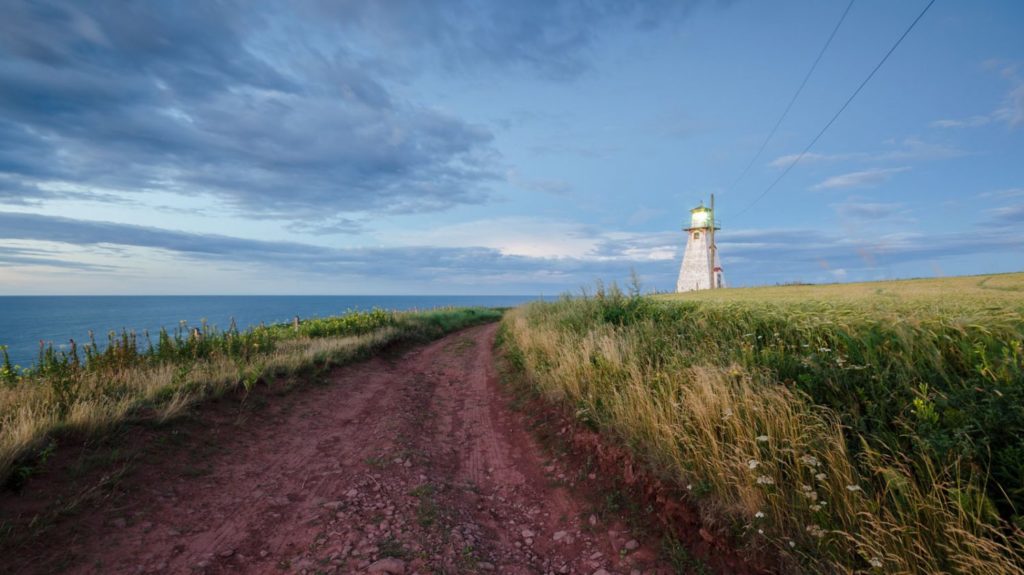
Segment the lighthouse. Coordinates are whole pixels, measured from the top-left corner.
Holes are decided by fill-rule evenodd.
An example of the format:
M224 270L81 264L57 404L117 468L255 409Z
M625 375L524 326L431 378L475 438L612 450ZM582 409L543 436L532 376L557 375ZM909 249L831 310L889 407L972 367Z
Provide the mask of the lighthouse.
M683 229L687 232L687 242L676 286L676 293L725 287L724 275L715 243L715 230L720 229L714 215L714 196L711 195L711 207L706 207L702 204L691 210L691 219L688 227Z

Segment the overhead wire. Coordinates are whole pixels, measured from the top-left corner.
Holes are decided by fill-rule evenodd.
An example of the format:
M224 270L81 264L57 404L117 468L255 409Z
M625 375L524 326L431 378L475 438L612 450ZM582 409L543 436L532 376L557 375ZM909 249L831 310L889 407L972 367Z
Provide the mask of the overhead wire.
M775 187L810 150L845 110L895 51L903 41L916 26L932 6L936 0L930 0L924 8L912 22L855 90L838 110L810 142L780 174L771 184L767 187L749 204L742 210L736 213L733 217L737 217L747 212Z
M753 157L733 183L730 189L735 189L748 173L754 164L760 157L769 142L774 136L802 92L837 33L854 4L855 0L850 1L832 30L826 42L823 46L794 94Z

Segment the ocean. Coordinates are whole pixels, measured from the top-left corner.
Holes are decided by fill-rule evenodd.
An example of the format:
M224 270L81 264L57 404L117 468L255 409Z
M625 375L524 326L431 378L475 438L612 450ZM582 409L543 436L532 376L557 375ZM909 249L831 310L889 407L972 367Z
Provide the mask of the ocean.
M40 341L51 343L57 348L66 348L71 338L80 344L88 341L88 333L92 329L99 344L105 345L108 331L134 330L140 336L147 330L155 337L162 326L172 332L183 320L190 326L199 326L202 321L221 329L227 329L233 318L239 330L255 325L288 322L297 315L301 318L326 317L354 310L367 310L377 307L392 310L427 309L446 306L510 307L541 298L537 296L450 296L0 296L0 345L6 345L12 363L26 367L36 362Z

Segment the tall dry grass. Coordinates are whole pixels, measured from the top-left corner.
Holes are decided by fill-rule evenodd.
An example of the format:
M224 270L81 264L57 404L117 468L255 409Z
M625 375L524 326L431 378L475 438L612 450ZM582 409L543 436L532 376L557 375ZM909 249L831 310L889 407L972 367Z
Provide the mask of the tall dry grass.
M737 536L748 548L773 548L789 570L809 572L962 573L1024 574L1024 540L1019 531L991 513L991 505L970 474L920 453L908 458L850 432L835 408L816 404L796 386L781 382L769 363L737 361L720 349L728 342L658 336L673 329L642 312L630 315L630 299L611 303L579 297L554 304L532 304L506 314L502 333L509 358L547 399L571 407L579 419L616 438L664 478L689 491L708 523ZM728 321L728 314L716 316L716 321Z

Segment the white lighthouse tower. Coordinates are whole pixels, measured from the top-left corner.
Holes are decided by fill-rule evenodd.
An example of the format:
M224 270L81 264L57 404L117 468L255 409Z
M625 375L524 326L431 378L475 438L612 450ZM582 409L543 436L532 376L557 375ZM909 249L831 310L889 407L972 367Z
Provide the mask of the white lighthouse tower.
M688 235L687 243L676 286L676 292L684 292L725 287L724 275L715 244L715 230L720 229L714 216L714 196L711 195L711 208L701 205L691 210L691 220L688 228L684 228Z

